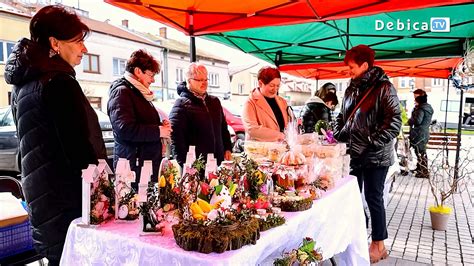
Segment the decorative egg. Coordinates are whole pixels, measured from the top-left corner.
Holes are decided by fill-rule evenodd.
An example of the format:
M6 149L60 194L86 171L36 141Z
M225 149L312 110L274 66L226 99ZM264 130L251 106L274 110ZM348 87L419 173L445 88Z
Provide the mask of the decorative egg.
M128 193L130 192L130 189L126 187L122 187L119 192L119 196L122 197L123 197Z
M128 213L129 209L128 211L128 206L126 205L121 205L119 208L118 213L118 217L121 219L125 219L127 217Z
M228 189L224 184L219 194L217 196L215 192L210 200L210 204L213 205L222 200L223 200L222 204L220 206L224 208L230 208L230 207L232 203L231 201L232 199L230 195L230 193Z

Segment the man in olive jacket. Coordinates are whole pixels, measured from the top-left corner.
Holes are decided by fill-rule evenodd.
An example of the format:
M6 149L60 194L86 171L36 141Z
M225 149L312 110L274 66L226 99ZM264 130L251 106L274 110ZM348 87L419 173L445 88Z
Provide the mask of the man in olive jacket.
M427 96L426 92L420 89L414 90L415 104L415 108L413 109L411 117L408 122L410 126L410 145L414 148L417 158L416 177L421 178L429 178L428 167L428 160L426 152L426 146L429 140L430 135L429 132L429 127L431 123L432 116L434 111L430 104L427 103Z
M395 89L381 68L373 66L375 52L367 46L359 45L348 51L344 60L345 64L349 66L349 71L352 79L349 86L346 90L341 109L336 122L335 135L338 140L348 143L351 159L351 174L357 176L360 189L364 186L365 198L368 205L372 222L372 242L368 251L372 264L387 257L387 252L383 241L388 237L383 197L384 184L389 166L393 164L394 142L401 128L401 117L398 97Z

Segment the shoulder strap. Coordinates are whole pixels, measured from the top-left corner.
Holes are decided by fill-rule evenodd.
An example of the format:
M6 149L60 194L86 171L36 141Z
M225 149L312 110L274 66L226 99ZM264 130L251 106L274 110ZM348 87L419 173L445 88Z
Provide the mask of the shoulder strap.
M378 85L374 86L372 86L366 93L356 106L353 110L350 115L346 121L348 121L353 117L355 113L364 101L368 96Z

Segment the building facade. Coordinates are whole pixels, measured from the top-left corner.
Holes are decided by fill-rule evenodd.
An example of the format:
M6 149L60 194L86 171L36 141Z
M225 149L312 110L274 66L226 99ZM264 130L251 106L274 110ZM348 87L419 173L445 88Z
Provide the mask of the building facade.
M162 60L163 48L157 44L146 39L130 33L117 27L104 22L94 20L87 17L81 16L82 21L89 26L91 30L91 34L86 38L85 43L88 51L83 57L82 64L75 67L76 77L88 99L95 108L106 110L106 106L108 99L108 93L110 85L113 81L121 77L125 69L125 64L132 52L138 49L144 48L159 60ZM0 36L0 42L2 46L2 52L0 58L0 106L4 106L10 103L11 86L7 84L4 79L4 69L7 58L11 50L18 40L25 37L29 38L29 22L31 18L31 14L19 13L24 11L9 9L0 9L0 23L1 27ZM162 90L162 79L157 75L151 89L159 94Z

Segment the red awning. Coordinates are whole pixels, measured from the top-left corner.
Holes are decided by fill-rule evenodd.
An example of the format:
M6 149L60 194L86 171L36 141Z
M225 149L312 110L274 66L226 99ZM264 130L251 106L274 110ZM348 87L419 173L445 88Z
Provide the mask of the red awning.
M472 2L472 0L418 0L414 1L400 0L348 0L344 1L328 0L268 0L246 1L224 0L116 0L105 0L105 2L137 14L143 17L149 18L177 29L189 35L197 35L266 26L273 25L280 25L339 19L379 13L405 10Z
M434 78L447 78L451 73L452 69L456 67L463 58L430 58L428 59L394 60L381 60L375 61L375 65L382 67L389 77L409 76L413 77ZM330 79L349 78L348 67L342 62L336 62L334 63L306 64L294 65L284 65L279 68L283 72L299 77L317 79L319 80Z

